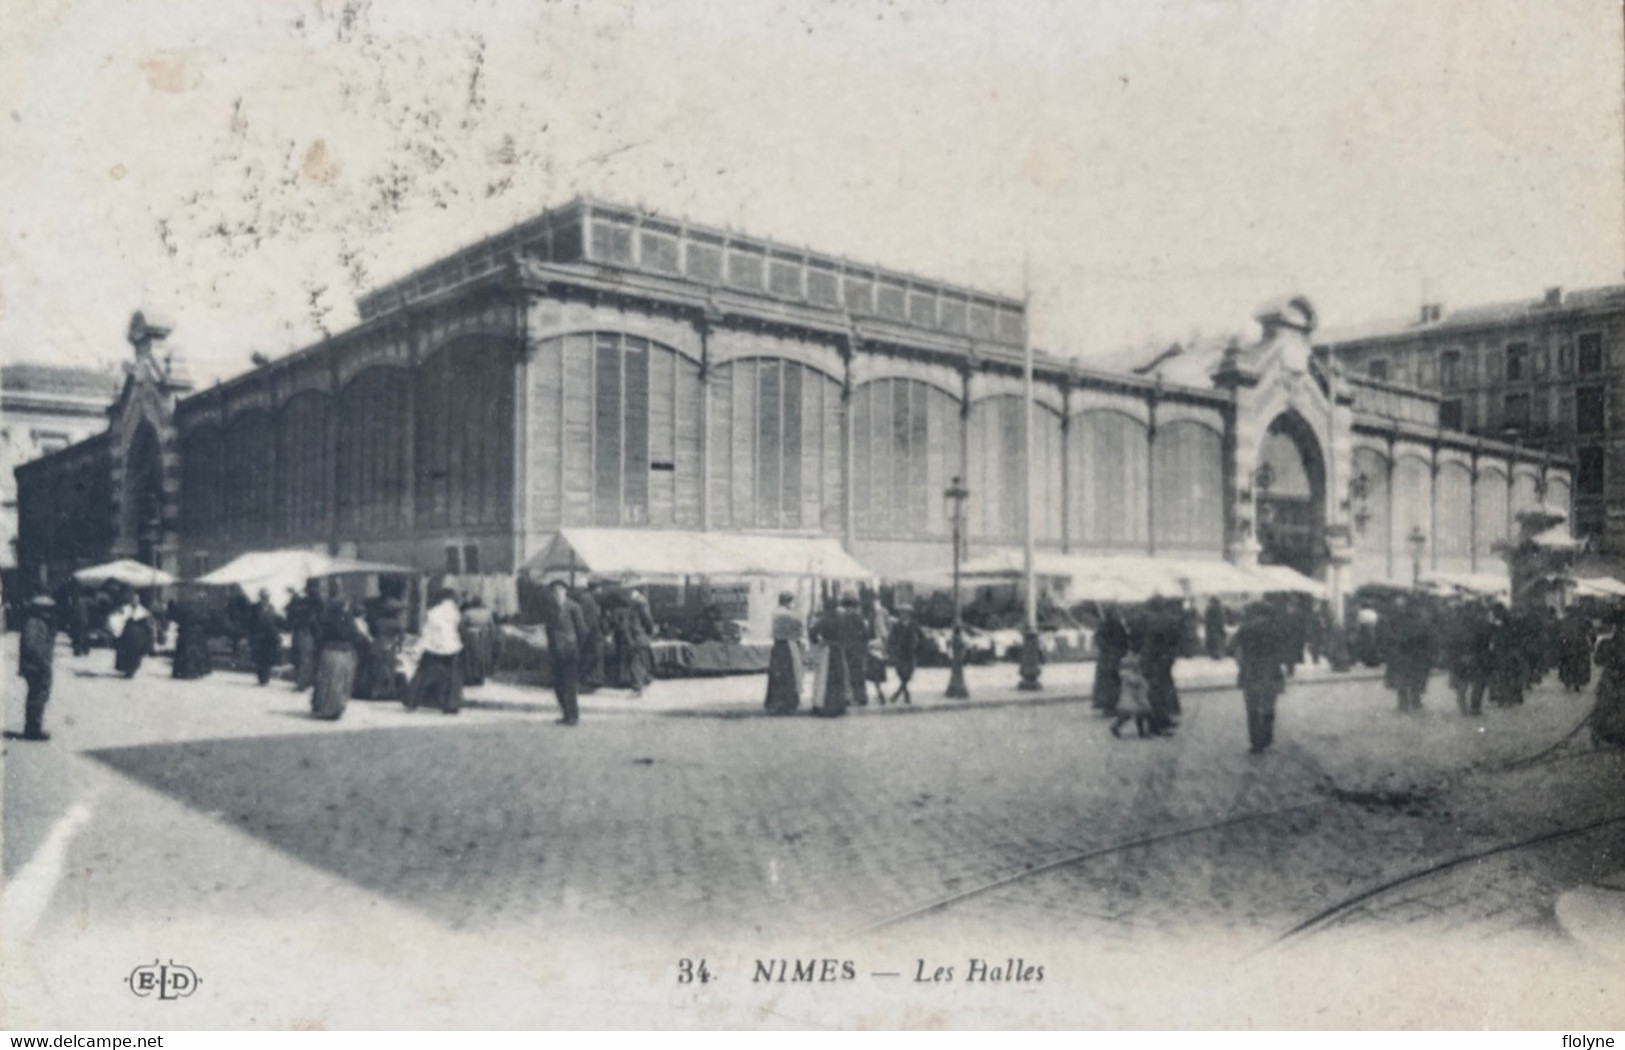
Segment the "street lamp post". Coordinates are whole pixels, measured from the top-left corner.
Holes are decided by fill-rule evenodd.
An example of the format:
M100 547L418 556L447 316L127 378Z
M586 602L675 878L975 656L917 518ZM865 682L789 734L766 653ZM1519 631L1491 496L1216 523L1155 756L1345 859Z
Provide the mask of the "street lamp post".
M964 504L969 495L959 476L954 476L949 487L943 494L951 530L953 574L952 583L953 619L950 658L951 667L946 696L951 699L968 699L969 695L964 676L964 645L961 606L961 582L960 571L962 540L964 529Z
M1407 543L1411 551L1413 566L1413 587L1418 587L1420 583L1421 566L1423 554L1427 543L1427 535L1419 525L1414 525L1407 536Z

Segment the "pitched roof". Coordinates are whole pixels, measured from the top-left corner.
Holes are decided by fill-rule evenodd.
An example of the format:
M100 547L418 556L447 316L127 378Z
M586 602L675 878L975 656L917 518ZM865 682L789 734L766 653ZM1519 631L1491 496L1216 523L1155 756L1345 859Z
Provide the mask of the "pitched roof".
M118 393L124 381L124 371L106 367L89 368L21 362L0 366L0 389L7 393L24 393L104 399L110 402Z

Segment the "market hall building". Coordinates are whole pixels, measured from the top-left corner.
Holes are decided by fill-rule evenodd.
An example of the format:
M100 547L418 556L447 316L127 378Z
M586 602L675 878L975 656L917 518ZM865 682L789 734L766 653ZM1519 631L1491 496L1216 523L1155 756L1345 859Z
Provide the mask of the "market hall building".
M965 479L970 554L1022 543L1027 505L1022 363L1027 321L1023 302L591 199L576 199L363 296L357 326L208 389L194 391L161 363L164 329L136 315L129 335L136 357L105 434L19 468L19 562L44 585L98 559L129 555L192 578L247 550L306 546L468 578L514 576L567 529L672 530L834 539L878 577L946 569L952 557L943 494L955 475ZM1570 465L1564 459L1441 428L1437 396L1340 371L1311 352L1314 308L1300 298L1263 311L1256 343L1165 354L1133 371L1094 370L1047 354L1037 354L1032 511L1037 546L1064 553L1288 564L1342 591L1369 580L1506 571L1495 546L1517 530L1517 513L1542 504L1568 506Z

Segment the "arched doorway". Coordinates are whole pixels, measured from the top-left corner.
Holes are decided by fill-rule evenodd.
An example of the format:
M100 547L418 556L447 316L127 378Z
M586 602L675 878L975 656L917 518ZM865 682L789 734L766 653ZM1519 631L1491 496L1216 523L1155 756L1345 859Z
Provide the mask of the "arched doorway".
M1322 574L1326 560L1325 531L1325 464L1320 444L1309 424L1294 412L1278 416L1269 427L1261 446L1254 481L1257 497L1258 533L1261 564L1285 565L1314 578Z
M143 422L131 440L125 466L125 505L137 559L145 564L156 565L163 538L162 460L158 436L151 422Z

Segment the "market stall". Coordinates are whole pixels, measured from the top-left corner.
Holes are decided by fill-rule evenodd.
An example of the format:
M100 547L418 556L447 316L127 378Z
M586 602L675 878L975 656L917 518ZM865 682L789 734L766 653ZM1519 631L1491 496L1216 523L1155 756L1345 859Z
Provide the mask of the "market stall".
M730 618L730 638L700 640L666 636L652 640L655 675L662 677L765 672L772 646L764 626L780 590L796 590L803 614L815 609L819 582L870 580L874 575L850 556L836 539L826 537L725 535L674 530L582 528L561 530L523 568L539 577L591 578L651 588L663 584L675 586L685 599L689 583L700 581L710 588L725 582L736 599L742 597L743 615ZM513 646L545 646L540 633L508 636ZM530 665L536 661L516 652L508 660L515 665ZM657 622L664 608L656 605Z

